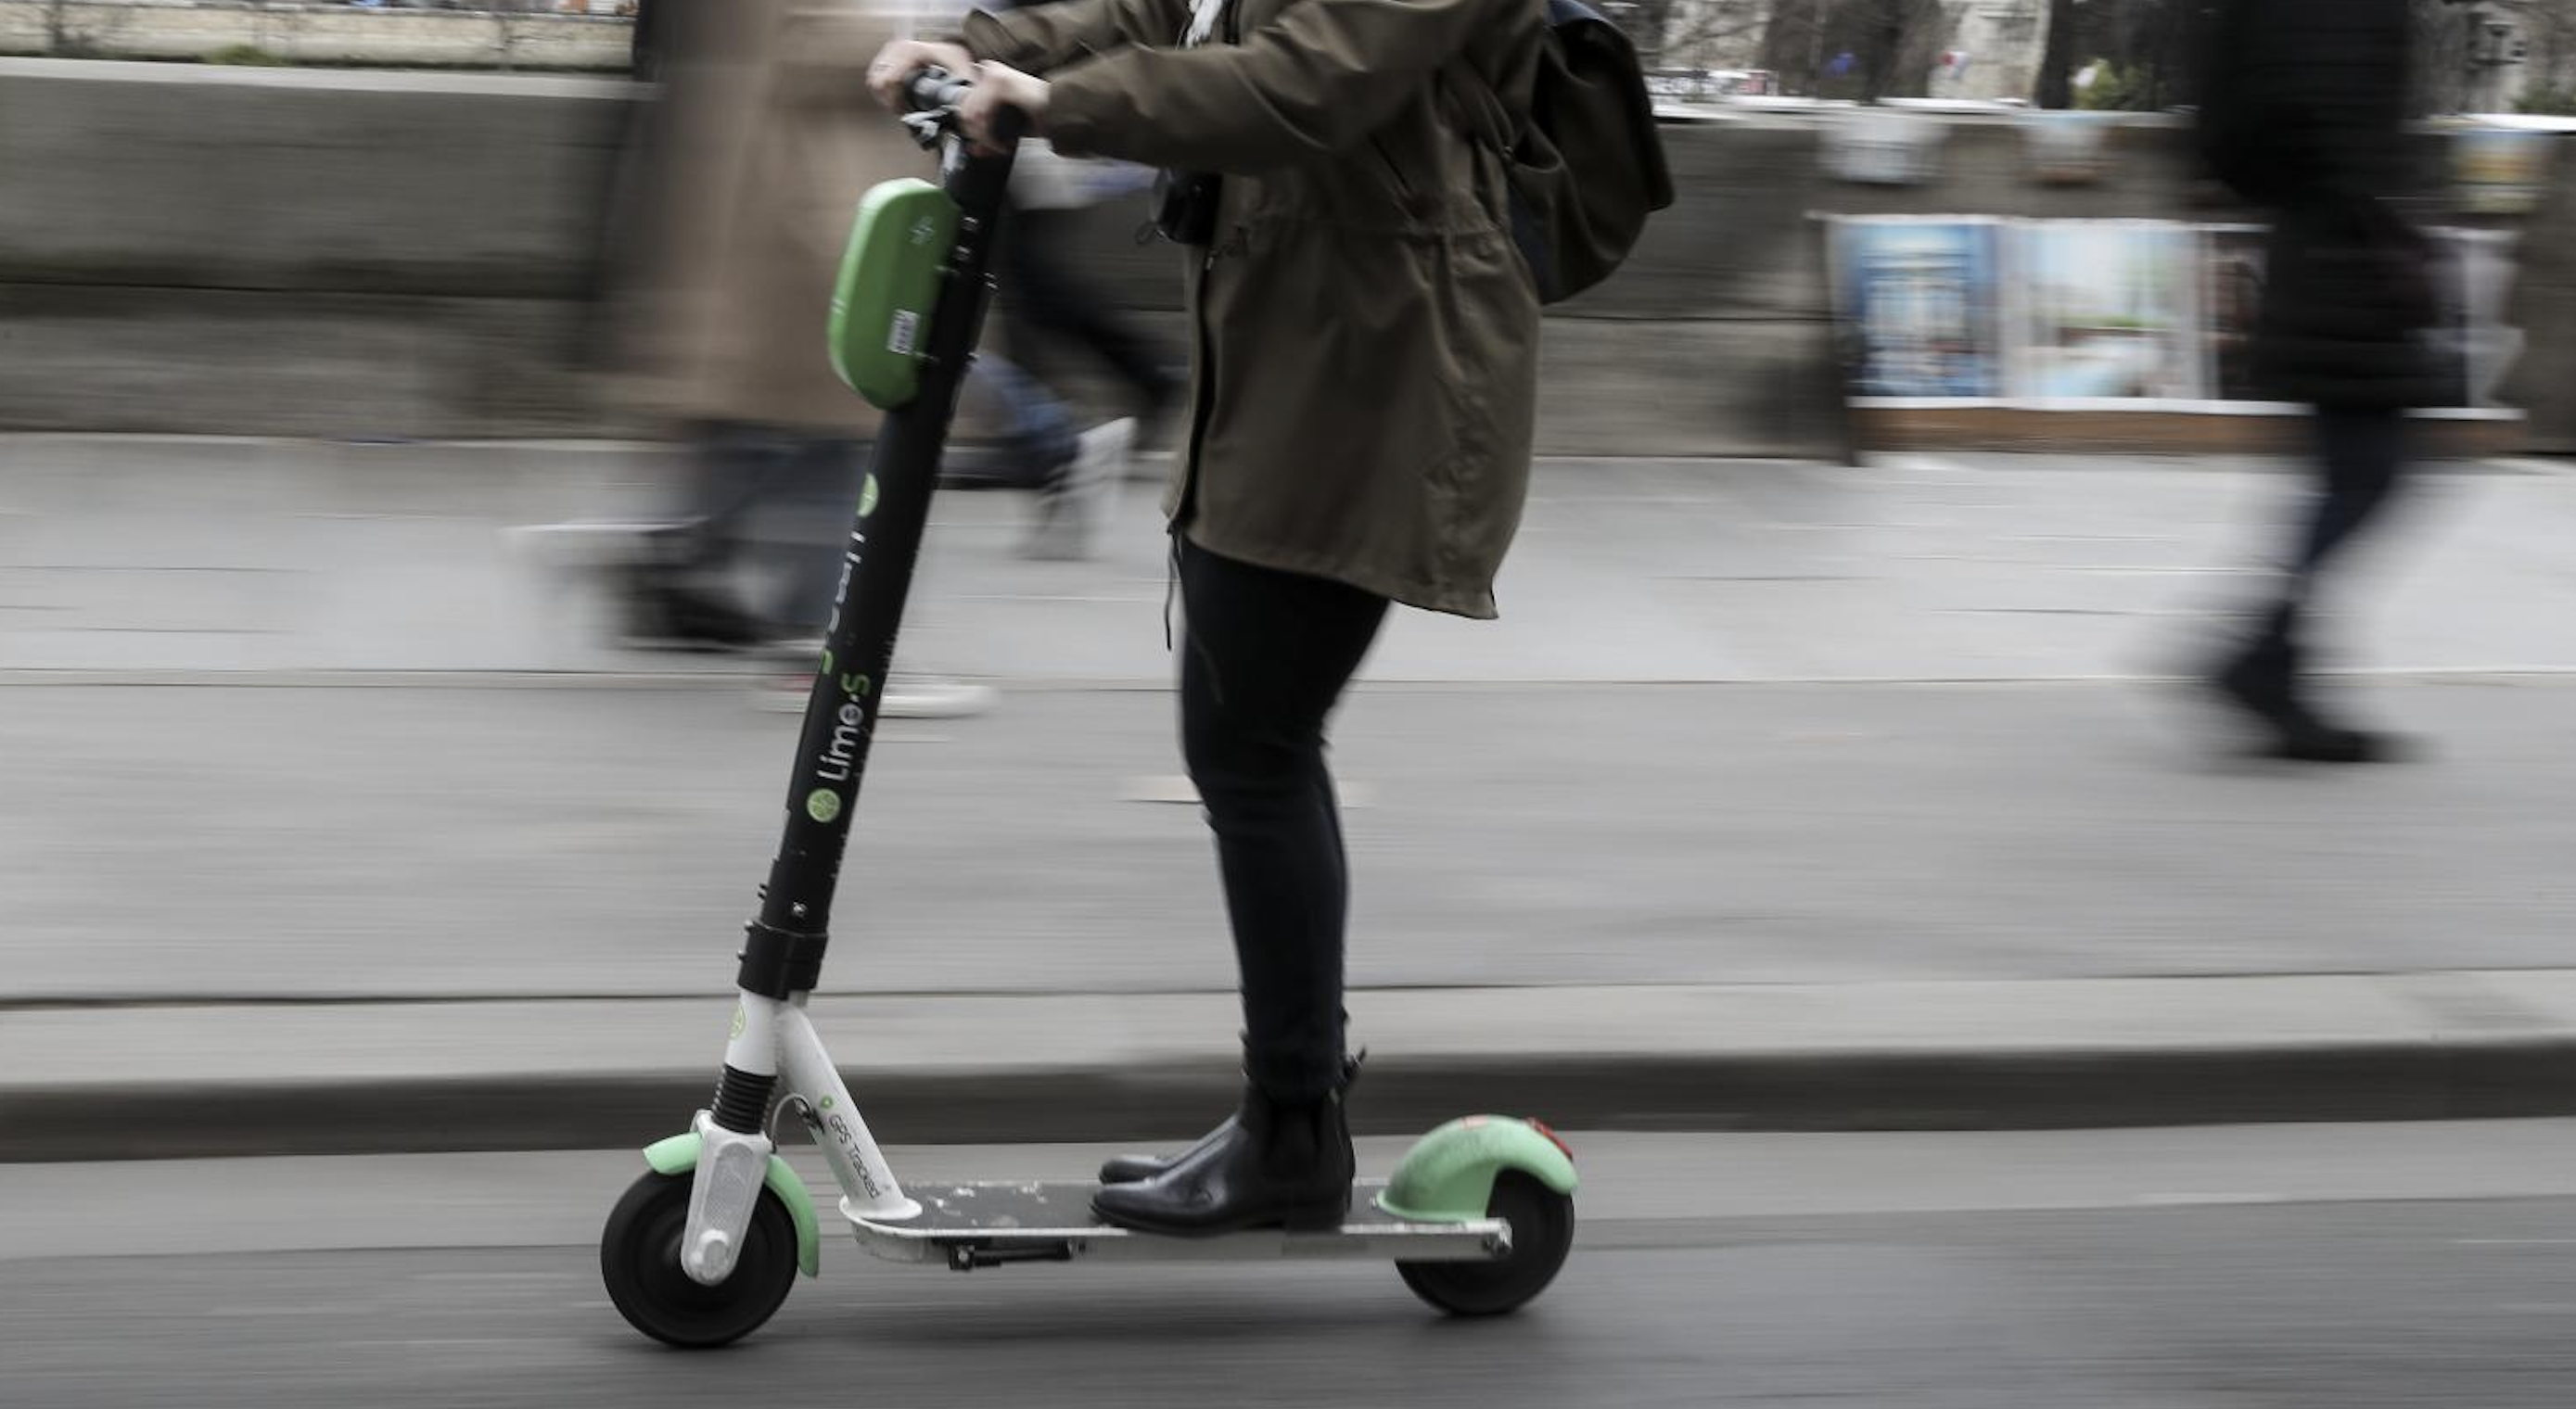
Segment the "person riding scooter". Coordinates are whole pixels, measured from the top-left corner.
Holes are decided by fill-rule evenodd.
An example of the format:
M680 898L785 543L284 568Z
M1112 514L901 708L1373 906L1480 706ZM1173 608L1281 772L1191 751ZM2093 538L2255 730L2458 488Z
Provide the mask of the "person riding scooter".
M1519 0L1077 0L966 19L958 43L895 42L881 51L868 79L890 108L911 72L939 65L975 80L962 112L970 136L986 137L996 110L1015 107L1058 151L1156 165L1207 219L1200 229L1167 217L1164 229L1190 245L1190 307L1198 335L1186 435L1165 500L1185 618L1179 686L1184 757L1215 835L1245 1001L1245 1090L1237 1114L1176 1160L1113 1164L1094 1207L1107 1223L1191 1236L1264 1225L1332 1226L1348 1208L1355 1163L1343 1098L1356 1068L1346 1052L1343 976L1348 877L1336 795L1326 761L1326 724L1394 603L1472 618L1495 616L1494 579L1517 529L1530 471L1540 301L1500 214L1508 209L1502 164L1461 125L1465 93L1526 112L1542 36L1537 10Z

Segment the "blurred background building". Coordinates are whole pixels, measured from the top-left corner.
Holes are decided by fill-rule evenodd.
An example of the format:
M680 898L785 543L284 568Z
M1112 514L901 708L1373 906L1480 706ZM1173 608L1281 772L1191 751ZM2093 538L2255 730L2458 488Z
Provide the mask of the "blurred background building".
M2191 23L2199 0L1613 0L1602 7L1629 31L1650 64L1676 79L1697 78L1702 92L1758 75L1778 94L1832 98L1917 97L2029 101L2044 106L2152 110L2188 101ZM2568 0L2417 0L2419 37L2426 60L2426 111L2565 111L2576 107L2576 4Z
M1608 0L1600 7L1626 29L1675 99L1790 96L1846 100L1900 97L2035 103L2040 106L2152 110L2188 101L2189 28L2199 0ZM0 52L214 60L237 63L374 61L597 70L619 66L621 41L609 32L563 21L630 22L639 0L105 0L0 0ZM2576 0L2415 0L2429 111L2576 112ZM352 11L373 11L373 28L351 28Z

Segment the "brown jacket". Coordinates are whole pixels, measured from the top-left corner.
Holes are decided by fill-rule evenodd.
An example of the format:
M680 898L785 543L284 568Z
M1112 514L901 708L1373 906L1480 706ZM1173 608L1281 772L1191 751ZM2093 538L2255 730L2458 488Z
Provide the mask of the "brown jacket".
M1495 616L1493 581L1517 528L1529 477L1539 309L1531 278L1507 232L1505 170L1493 143L1468 134L1509 130L1504 114L1525 111L1541 38L1536 0L1236 0L1214 43L1182 49L1189 0L1079 0L967 20L963 37L976 54L1051 78L1047 133L1064 152L1225 174L1216 243L1192 261L1189 304L1198 332L1193 377L1194 428L1164 506L1178 529L1210 552L1341 581L1413 606L1479 618Z
M872 436L882 417L835 377L825 351L829 299L856 205L870 186L900 176L936 177L935 164L867 94L862 75L877 49L894 36L894 23L873 0L687 0L669 7L657 149L645 229L626 233L646 244L638 283L627 291L621 363L633 376L623 389L643 412L673 420L743 420L819 434Z

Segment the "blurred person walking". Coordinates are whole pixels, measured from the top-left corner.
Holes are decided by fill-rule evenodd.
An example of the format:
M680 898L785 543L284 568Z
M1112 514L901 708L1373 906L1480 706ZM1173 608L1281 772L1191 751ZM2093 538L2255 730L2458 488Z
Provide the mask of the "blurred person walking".
M828 617L877 413L836 378L825 352L830 291L858 200L883 180L935 174L934 161L876 111L856 73L868 55L902 31L908 19L882 0L660 0L654 20L660 109L650 123L651 149L635 174L646 197L612 347L633 403L689 447L689 489L674 521L647 534L645 551L620 570L631 640L672 646L809 651ZM1123 433L1078 437L1064 408L997 358L978 362L983 397L999 405L1009 479L1033 487L1111 474ZM887 713L965 714L991 702L988 688L900 674L887 684ZM781 704L801 689L802 677L776 691Z
M1077 244L1075 229L1083 210L1152 185L1152 168L1105 158L1066 157L1041 138L1022 143L1006 202L1010 214L1001 243L1001 309L1013 332L1012 344L1028 368L1045 376L1065 344L1091 354L1123 383L1143 424L1140 434L1160 440L1172 429L1169 422L1188 392L1184 359L1109 305L1063 252ZM997 13L1030 6L1039 0L994 0L980 7Z
M1066 350L1086 351L1112 371L1129 389L1133 415L1113 423L1114 446L1095 460L1125 462L1138 439L1163 433L1184 386L1184 377L1168 364L1164 352L1096 294L1064 252L1078 241L1080 211L1150 183L1151 174L1123 163L1063 157L1040 138L1021 145L1006 196L994 257L1000 283L997 313L1022 376L1043 377L1062 373ZM1115 478L1097 474L1070 475L1041 489L1039 519L1023 550L1031 558L1090 558L1123 474Z
M997 106L1020 108L1057 150L1197 173L1174 184L1200 198L1164 208L1165 228L1187 245L1194 353L1187 436L1165 499L1185 622L1178 684L1183 754L1215 837L1243 993L1246 1087L1235 1115L1175 1160L1113 1161L1094 1207L1113 1224L1178 1235L1337 1222L1348 1205L1355 1164L1343 1098L1353 1076L1342 1000L1349 875L1326 744L1327 722L1394 603L1472 618L1494 617L1493 582L1520 522L1531 458L1540 300L1505 224L1507 171L1494 137L1524 122L1543 39L1539 9L1523 0L1082 0L967 17L963 45L896 44L869 75L890 107L909 72L933 64L975 76L964 117L980 136Z
M1008 361L986 350L971 370L970 392L998 405L1003 418L1013 424L1064 420L1063 400L1047 381L1063 370L1062 352L1087 351L1129 386L1133 414L1093 428L1091 441L1068 472L1004 484L1036 490L1036 518L1019 551L1038 561L1092 559L1138 439L1164 422L1185 384L1165 353L1094 293L1064 251L1079 241L1078 212L1151 183L1151 171L1125 163L1059 155L1042 139L1032 138L1019 147L993 255L999 291L995 317L1010 353ZM955 25L972 6L963 0L914 0L908 11L914 20ZM1013 9L1019 0L993 0L980 8Z
M2344 763L2388 759L2398 751L2397 740L2342 720L2316 697L2309 632L2328 573L2365 529L2377 523L2407 476L2409 409L2438 403L2443 395L2426 334L2437 316L2432 245L2397 207L2410 188L2405 125L2410 103L2410 18L2407 0L2222 0L2208 20L2198 146L2213 175L2272 219L2252 363L2256 386L2267 396L2311 406L2313 493L2287 544L2275 587L2209 679L2220 699L2259 728L2267 752L2292 760Z

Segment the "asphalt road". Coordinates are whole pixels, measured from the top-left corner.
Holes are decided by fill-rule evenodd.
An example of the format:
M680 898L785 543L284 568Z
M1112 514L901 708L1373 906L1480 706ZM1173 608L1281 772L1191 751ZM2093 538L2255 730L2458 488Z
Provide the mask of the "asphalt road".
M665 1353L626 1332L600 1294L586 1234L632 1155L0 1168L0 1397L12 1406L695 1405L727 1393L806 1402L985 1405L1882 1405L1918 1409L2360 1409L2364 1406L2558 1407L2576 1382L2576 1126L2332 1127L2002 1136L1586 1138L1585 1237L1565 1276L1537 1307L1505 1323L1442 1323L1378 1268L1043 1269L958 1275L874 1265L837 1246L766 1331L728 1354ZM1073 1168L1096 1151L905 1151L908 1166L960 1172Z

